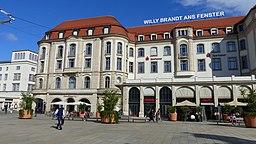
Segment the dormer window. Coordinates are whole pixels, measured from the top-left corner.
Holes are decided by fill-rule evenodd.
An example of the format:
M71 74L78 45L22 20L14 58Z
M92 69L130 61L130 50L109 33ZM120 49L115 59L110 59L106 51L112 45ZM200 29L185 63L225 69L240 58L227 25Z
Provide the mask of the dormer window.
M218 29L216 28L212 28L211 31L211 35L217 35L218 33Z
M233 34L233 28L231 27L227 27L226 30L226 34Z
M143 35L139 35L138 37L138 41L144 41L144 36Z
M89 36L93 35L93 30L91 29L90 28L87 32L88 37Z
M63 38L64 34L64 32L59 32L59 38Z
M49 40L50 35L48 34L46 34L45 39L48 40Z
M170 33L164 33L164 39L170 39Z
M196 30L196 36L203 36L203 30Z
M179 30L178 33L179 36L187 36L188 34L188 30Z
M108 34L109 32L109 27L105 27L103 30L104 34Z
M155 34L151 34L151 40L157 40L157 35Z
M78 35L78 31L76 30L74 30L73 33L74 36L77 36Z

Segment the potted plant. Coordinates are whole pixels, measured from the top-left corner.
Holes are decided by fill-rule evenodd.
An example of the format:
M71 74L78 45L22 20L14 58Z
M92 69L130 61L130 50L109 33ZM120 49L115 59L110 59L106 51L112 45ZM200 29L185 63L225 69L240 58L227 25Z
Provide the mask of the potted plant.
M101 118L100 113L102 110L103 106L102 105L98 105L97 107L96 118Z
M104 123L118 123L119 121L119 117L118 112L114 110L117 104L119 99L119 94L118 96L117 91L109 90L104 91L104 97L102 98L103 102L103 106L104 110L100 112L101 120Z
M242 113L244 114L245 126L248 127L256 128L256 90L250 90L248 96L247 94L248 104L244 112Z
M183 118L184 122L185 121L188 119L188 115L190 112L190 108L186 106L185 107L181 107L181 111L182 111L184 117Z
M177 110L175 106L168 106L169 117L170 121L177 121L177 115L176 110Z
M221 108L221 109L223 116L224 121L225 120L229 120L230 118L229 114L230 114L232 110L232 106L228 105L226 105Z
M33 112L32 105L35 100L35 99L31 94L27 93L21 93L22 99L21 105L20 103L21 109L19 111L19 118L22 119L31 119L33 114Z
M84 117L86 113L86 104L81 104L78 106L79 112L79 116L80 118L84 118Z

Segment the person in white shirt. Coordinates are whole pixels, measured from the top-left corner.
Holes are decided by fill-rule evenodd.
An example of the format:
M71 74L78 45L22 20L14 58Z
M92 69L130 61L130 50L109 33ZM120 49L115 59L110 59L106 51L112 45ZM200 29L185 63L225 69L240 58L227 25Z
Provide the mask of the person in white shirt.
M56 129L58 129L60 127L59 131L60 130L62 130L62 126L61 126L64 122L65 112L63 107L61 104L60 108L59 108L55 111L55 115L57 116L58 123Z

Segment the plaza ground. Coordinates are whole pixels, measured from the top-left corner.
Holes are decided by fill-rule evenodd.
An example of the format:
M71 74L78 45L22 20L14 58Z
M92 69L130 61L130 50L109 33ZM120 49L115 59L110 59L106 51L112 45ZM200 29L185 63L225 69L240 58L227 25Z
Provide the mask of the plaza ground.
M243 126L234 127L229 124L218 125L213 122L200 123L196 122L175 122L165 121L157 123L147 122L148 123L138 122L133 123L121 122L118 124L108 125L110 124L102 124L95 121L86 121L86 122L79 120L66 120L62 130L58 130L50 127L55 125L56 121L45 115L40 115L29 120L18 119L18 113L8 114L6 115L2 112L0 112L0 143L3 144L224 144L256 144L256 129L250 128L246 128Z

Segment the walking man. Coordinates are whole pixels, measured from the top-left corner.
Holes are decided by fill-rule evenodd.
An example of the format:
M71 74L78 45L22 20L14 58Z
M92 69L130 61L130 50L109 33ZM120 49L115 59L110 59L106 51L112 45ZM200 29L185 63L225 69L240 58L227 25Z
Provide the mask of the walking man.
M8 106L5 102L4 107L5 114L7 114L7 112Z
M59 108L55 111L55 115L57 116L58 123L56 129L62 130L62 125L61 127L62 123L62 119L64 119L64 116L65 112L63 107L61 104L60 108Z

